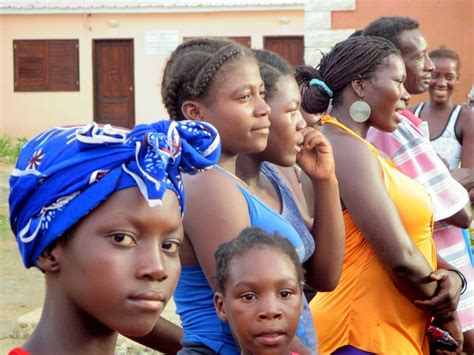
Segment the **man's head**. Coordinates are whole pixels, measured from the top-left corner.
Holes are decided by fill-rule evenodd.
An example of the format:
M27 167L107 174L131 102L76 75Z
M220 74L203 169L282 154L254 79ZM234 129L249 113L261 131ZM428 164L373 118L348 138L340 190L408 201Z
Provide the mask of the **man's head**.
M427 42L419 30L419 23L415 20L405 17L392 16L394 17L381 17L369 24L363 31L363 35L368 36L373 36L385 38L395 44L400 51L406 66L407 77L404 85L410 94L419 94L427 91L431 76L434 66L427 53Z

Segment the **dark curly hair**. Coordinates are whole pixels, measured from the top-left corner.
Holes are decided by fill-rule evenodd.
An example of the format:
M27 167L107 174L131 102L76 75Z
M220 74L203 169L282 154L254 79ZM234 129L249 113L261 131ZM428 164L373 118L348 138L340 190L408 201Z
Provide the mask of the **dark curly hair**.
M299 281L302 286L304 280L303 269L300 263L298 256L294 247L289 241L277 233L271 234L259 228L252 228L250 227L243 230L236 239L221 244L215 253L216 265L216 276L217 292L225 292L225 285L229 276L229 267L232 260L245 254L249 251L259 248L266 248L275 250L289 257L294 266Z
M302 108L309 113L322 113L326 112L332 98L332 105L336 107L341 104L343 89L354 80L359 79L370 80L381 65L385 65L385 60L390 54L400 55L399 50L390 42L382 38L366 36L355 36L338 43L329 53L324 55L318 67L314 68L310 66L301 66L296 69L295 77L302 92ZM333 91L333 97L331 98L328 93L324 88L318 85L310 85L311 79L317 79L322 81Z
M266 94L266 100L271 99L275 91L275 86L278 81L280 77L294 74L294 70L288 62L276 53L267 50L257 49L252 50L258 61L259 68L261 77L264 82Z
M237 59L245 57L254 58L252 52L233 41L225 39L207 38L196 38L185 42L179 45L171 55L166 64L161 85L162 100L172 120L182 120L186 119L181 110L182 103L187 100L210 100L209 90L218 72L220 73L224 65Z
M419 28L419 23L415 20L407 17L395 16L389 17L381 17L377 19L372 22L363 30L362 35L365 36L372 36L384 38L389 41L393 43L397 48L401 49L401 44L399 41L399 37L402 32L407 31L414 30Z
M457 52L454 51L445 47L441 47L430 52L429 55L430 59L437 58L448 58L454 60L456 63L456 71L459 72L461 63L460 62L460 58Z

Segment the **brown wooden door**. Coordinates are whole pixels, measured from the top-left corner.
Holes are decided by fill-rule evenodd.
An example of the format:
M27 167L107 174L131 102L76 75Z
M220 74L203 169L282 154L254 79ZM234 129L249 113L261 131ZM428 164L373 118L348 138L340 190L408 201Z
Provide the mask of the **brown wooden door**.
M135 124L134 81L134 71L133 40L94 40L93 50L94 68L94 121L100 124L104 124L108 123L114 126L119 126L128 128L132 128Z
M287 60L291 64L294 66L303 65L304 63L304 36L264 36L264 49L272 51L278 54Z

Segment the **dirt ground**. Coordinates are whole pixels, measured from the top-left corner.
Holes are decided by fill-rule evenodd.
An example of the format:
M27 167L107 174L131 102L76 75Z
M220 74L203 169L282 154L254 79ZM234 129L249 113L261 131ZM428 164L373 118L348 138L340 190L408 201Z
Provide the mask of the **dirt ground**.
M16 242L10 230L8 219L8 179L12 166L0 162L0 293L0 354L5 354L14 347L22 344L29 335L38 319L43 301L45 292L44 279L42 273L36 269L24 269ZM142 347L131 341L120 338L118 342L116 354L158 354L160 353ZM170 302L163 313L164 317L178 324L179 320L175 312L174 302Z

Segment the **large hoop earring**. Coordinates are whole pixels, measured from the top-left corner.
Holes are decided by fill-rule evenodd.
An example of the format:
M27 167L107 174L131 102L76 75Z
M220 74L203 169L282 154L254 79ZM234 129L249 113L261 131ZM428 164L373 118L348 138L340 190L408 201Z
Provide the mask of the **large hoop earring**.
M353 102L351 106L350 107L349 112L350 116L355 122L362 123L367 121L371 114L371 109L368 103L363 100L361 98L357 101Z

